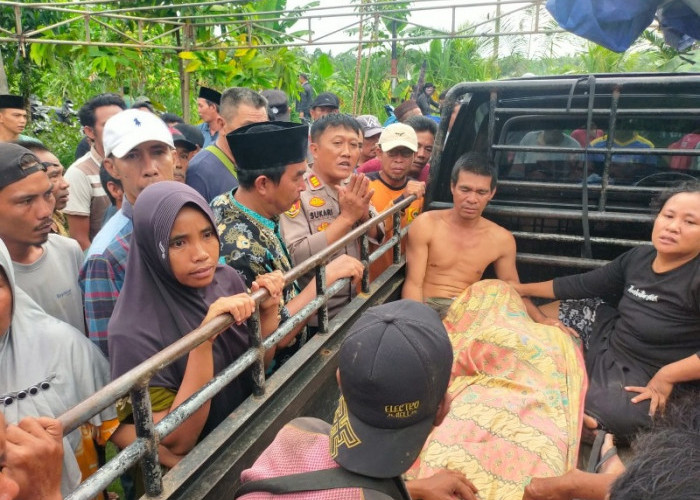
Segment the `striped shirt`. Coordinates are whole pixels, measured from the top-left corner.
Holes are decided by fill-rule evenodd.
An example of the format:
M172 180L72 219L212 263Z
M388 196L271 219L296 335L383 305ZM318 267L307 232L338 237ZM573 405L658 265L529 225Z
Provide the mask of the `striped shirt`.
M86 259L80 274L80 285L84 295L85 315L89 337L103 352L108 358L108 325L124 281L127 260L133 228L133 207L124 197L122 209L109 220L95 238L86 255Z

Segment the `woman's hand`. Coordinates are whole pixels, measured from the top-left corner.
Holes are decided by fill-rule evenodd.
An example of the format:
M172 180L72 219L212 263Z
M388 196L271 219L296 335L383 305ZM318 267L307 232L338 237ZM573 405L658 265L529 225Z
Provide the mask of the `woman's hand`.
M283 291L285 284L284 275L278 270L273 272L257 276L255 280L251 285L251 292L255 292L263 288L267 289L270 295L266 300L260 303L261 311L268 310L272 308L279 308L281 304Z
M229 313L233 316L235 323L239 325L246 321L253 313L255 309L255 303L248 293L242 293L227 297L221 297L212 303L201 325L206 324L214 318L223 314ZM218 334L209 339L214 340Z
M638 403L646 400L650 400L650 408L649 415L654 416L657 410L663 413L667 401L673 389L674 384L665 379L660 369L645 387L637 386L631 386L625 387L626 391L640 393L631 399L631 403Z
M579 334L572 328L565 325L557 319L552 318L545 316L540 320L538 320L538 323L546 325L553 326L557 327L564 332L577 338L579 338Z

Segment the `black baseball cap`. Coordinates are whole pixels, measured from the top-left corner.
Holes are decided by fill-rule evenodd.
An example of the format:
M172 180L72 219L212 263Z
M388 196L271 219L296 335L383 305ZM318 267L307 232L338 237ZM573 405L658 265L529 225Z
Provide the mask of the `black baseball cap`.
M322 92L315 98L311 105L311 108L320 107L327 107L339 109L340 104L338 96L331 92Z
M179 143L193 152L198 147L202 148L204 144L204 137L201 131L197 127L183 123L178 123L173 125L173 127L177 132L180 137L173 134L173 139L176 147Z
M0 143L0 189L1 189L30 175L37 172L46 170L46 168L30 150L13 143Z
M438 314L425 304L410 300L401 300L368 309L352 327L339 352L339 364L341 396L330 433L330 454L346 470L372 477L387 478L402 475L417 458L432 428L440 404L444 398L450 377L453 358L452 346Z

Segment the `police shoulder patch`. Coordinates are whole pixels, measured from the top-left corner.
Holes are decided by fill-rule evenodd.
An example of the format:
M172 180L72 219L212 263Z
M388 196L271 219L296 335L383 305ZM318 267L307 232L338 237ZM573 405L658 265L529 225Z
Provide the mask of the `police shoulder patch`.
M289 218L293 218L297 216L300 212L301 204L300 200L297 200L285 213L285 215L289 217Z
M313 189L317 189L322 186L322 182L320 180L315 174L311 174L308 178L308 181L312 188Z

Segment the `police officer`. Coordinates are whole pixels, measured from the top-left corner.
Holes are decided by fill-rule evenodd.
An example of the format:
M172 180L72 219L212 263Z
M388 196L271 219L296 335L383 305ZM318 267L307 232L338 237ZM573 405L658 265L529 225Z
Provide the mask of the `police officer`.
M362 174L352 174L359 158L361 142L361 129L359 123L349 115L334 113L321 118L312 125L310 150L314 158L314 167L305 174L306 189L301 193L301 197L283 216L280 222L283 238L289 249L294 265L298 264L334 243L354 228L377 214L370 202L374 192L369 189L369 180ZM333 315L354 296L354 286L348 285L329 301L329 318ZM381 224L369 231L370 241L379 245L385 233ZM341 252L356 258L360 257L359 240L346 245ZM303 287L313 277L312 273L300 280Z

